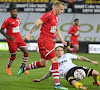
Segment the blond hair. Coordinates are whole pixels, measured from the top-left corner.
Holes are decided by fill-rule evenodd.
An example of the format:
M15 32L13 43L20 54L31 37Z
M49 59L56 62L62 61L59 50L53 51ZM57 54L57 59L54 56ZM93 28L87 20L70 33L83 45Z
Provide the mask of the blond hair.
M58 1L54 3L53 6L53 7L58 6L58 8L60 4L64 6L66 4L64 2Z

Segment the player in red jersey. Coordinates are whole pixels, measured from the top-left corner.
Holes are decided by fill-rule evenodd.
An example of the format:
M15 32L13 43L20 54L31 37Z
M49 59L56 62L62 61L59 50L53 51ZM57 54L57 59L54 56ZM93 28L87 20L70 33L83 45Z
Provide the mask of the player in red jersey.
M6 66L6 70L8 75L12 75L10 68L11 64L12 64L16 57L17 48L21 48L19 49L24 53L23 58L22 64L21 67L26 64L26 63L28 59L29 54L28 53L26 44L22 38L20 34L20 28L19 30L20 24L20 20L21 19L17 18L17 9L16 8L12 8L10 12L11 16L12 17L7 18L3 23L1 27L0 31L5 37L6 35L6 39L8 43L9 49L9 51L11 55L8 61L8 65ZM7 29L5 34L4 30L6 28ZM28 74L28 71L27 71L24 73Z
M75 24L71 26L70 31L69 29L68 34L71 34L70 43L69 41L70 44L66 49L65 52L70 51L71 51L75 54L78 49L79 51L79 44L78 40L79 32L79 24L78 26L79 21L80 20L76 19L74 21ZM74 48L70 48L70 45L72 45L73 47Z
M61 41L64 45L67 45L67 42L64 41L61 35L57 26L58 21L58 17L57 15L61 14L63 12L64 8L64 3L59 1L57 3L56 1L53 5L53 10L47 13L46 13L36 22L35 23L32 27L28 35L25 36L26 40L30 41L30 37L31 37L33 31L35 31L38 26L41 25L41 27L40 31L41 31L38 39L38 43L39 51L41 55L41 57L40 61L36 61L25 67L24 67L18 71L18 76L26 70L39 68L44 67L46 67L49 59L52 63L52 69L51 71L54 78L55 84L54 88L59 89L61 89L68 90L68 89L60 85L59 78L58 62L57 58L55 53L54 46L55 45L54 40L56 38L56 34L58 36Z

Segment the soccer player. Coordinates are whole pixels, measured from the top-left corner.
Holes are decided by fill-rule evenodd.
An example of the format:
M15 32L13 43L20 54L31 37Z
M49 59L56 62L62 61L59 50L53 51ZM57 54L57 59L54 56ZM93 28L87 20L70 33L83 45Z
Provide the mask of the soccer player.
M64 3L59 1L57 3L56 1L53 5L53 10L49 11L51 12L46 13L36 22L35 23L32 27L28 35L25 36L26 40L28 40L29 41L33 31L35 31L38 26L41 25L41 27L40 31L41 31L38 39L38 43L39 51L41 55L41 57L40 61L36 61L27 66L20 69L18 73L18 76L24 71L26 70L39 68L46 67L49 59L52 63L52 67L51 71L53 75L55 83L55 84L54 88L59 89L63 89L68 90L68 89L60 85L59 78L58 64L58 60L55 53L54 46L55 45L54 40L56 37L55 38L56 34L64 45L67 45L67 42L64 41L57 26L58 22L58 17L57 15L61 14L63 12L64 8Z
M87 77L92 76L93 76L94 80L93 84L96 85L96 84L100 86L99 76L99 72L90 68L84 67L80 67L76 65L73 63L72 64L72 60L77 59L79 59L85 61L90 62L96 65L97 65L100 63L96 61L93 61L82 56L80 56L73 54L65 53L64 55L64 51L62 46L58 46L55 48L56 56L58 57L59 67L59 71L60 77L68 81L68 83L69 83L74 86L78 89L83 89L84 90L88 88L84 86L80 83L74 78L74 72L79 69L85 70L83 71L85 72ZM43 77L40 79L34 79L33 82L39 82L44 80L48 78L52 75L51 72L51 68L50 66L49 72L50 73L48 73Z
M6 70L8 75L12 75L10 68L11 64L12 64L16 57L17 48L18 48L24 53L23 58L22 64L21 67L26 64L26 63L28 59L29 54L28 53L26 44L22 38L20 34L20 28L19 30L20 24L20 20L21 19L17 18L17 9L16 8L12 8L10 12L11 16L12 17L10 17L5 20L4 21L1 27L0 31L5 37L6 35L6 39L9 47L9 51L11 55L8 61L8 65L6 66ZM28 74L30 72L27 71L24 73ZM6 28L7 29L5 34L4 30Z
M78 26L79 20L77 19L74 20L74 26L73 24L68 32L68 34L71 34L71 37L69 41L71 41L69 43L71 44L66 48L65 52L70 51L72 51L75 55L76 51L80 50L79 49L79 44L78 40L79 32L79 24ZM73 48L70 48L72 44Z

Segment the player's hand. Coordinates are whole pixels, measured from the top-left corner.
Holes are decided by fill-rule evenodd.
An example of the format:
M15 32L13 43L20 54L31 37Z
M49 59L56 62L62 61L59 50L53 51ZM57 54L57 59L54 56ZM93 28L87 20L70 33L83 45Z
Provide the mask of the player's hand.
M75 34L77 31L76 32L72 32L72 34Z
M100 62L94 61L92 61L93 64L98 65L99 63Z
M80 34L77 35L80 37Z
M9 40L11 41L15 41L15 39L14 38L9 36Z
M40 79L35 79L33 80L31 81L33 82L40 82Z
M62 41L63 45L67 46L67 42L66 41Z
M25 40L30 41L30 39L31 35L29 34L25 36Z

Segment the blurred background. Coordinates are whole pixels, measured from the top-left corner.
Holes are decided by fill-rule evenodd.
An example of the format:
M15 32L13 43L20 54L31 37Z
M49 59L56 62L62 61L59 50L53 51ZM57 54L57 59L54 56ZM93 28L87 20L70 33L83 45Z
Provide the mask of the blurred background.
M36 21L45 13L51 10L52 10L52 4L57 1L61 1L65 2L65 4L64 13L58 16L59 18L58 26L62 35L64 39L65 40L69 42L69 38L68 31L73 23L74 19L78 18L79 19L80 33L79 42L79 46L80 48L78 52L81 53L100 53L100 17L100 0L0 0L0 26L1 26L3 22L6 18L10 17L10 8L15 7L18 9L18 19L19 17L21 22L20 29L20 33L23 38L29 31L31 27L34 23ZM38 27L36 31L33 34L30 42L26 42L29 51L38 51L37 40L40 32L39 28L41 27ZM8 45L7 45L5 37L1 34L0 35L0 51L8 51ZM62 45L58 38L57 43L57 45Z

